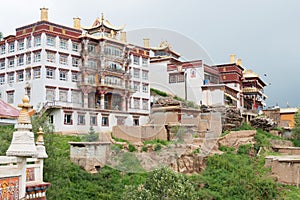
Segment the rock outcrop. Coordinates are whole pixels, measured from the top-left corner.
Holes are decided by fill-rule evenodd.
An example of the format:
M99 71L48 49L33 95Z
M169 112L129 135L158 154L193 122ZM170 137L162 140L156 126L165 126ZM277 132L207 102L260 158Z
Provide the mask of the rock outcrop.
M253 119L250 122L251 126L257 129L258 128L263 129L265 131L270 131L270 130L275 128L277 125L277 123L271 119L270 118L262 117L257 117Z
M235 128L237 128L241 126L243 119L240 110L235 107L231 107L219 106L217 107L210 107L206 109L206 112L220 112L221 114L222 122L223 126L222 131L231 130Z
M173 99L173 97L161 97L157 99L153 106L154 107L158 107L173 106L177 106L181 105L181 102L177 100Z
M254 137L256 133L256 130L243 130L241 131L232 131L228 134L220 138L218 142L219 146L233 147L237 150L240 145L250 144L254 144L255 142Z
M176 161L176 162L171 163L170 166L174 171L186 174L200 173L201 172L205 169L206 165L206 162L205 157L202 157L197 154L182 154Z

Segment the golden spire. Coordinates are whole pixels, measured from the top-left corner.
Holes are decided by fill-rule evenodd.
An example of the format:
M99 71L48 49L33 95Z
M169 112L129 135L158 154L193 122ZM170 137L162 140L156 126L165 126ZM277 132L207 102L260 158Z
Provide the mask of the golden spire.
M104 13L101 13L101 21L104 21Z
M18 107L22 108L21 109L20 114L18 119L18 123L21 124L31 124L31 122L28 112L29 112L29 108L33 108L33 106L29 104L29 98L26 94L22 99L23 104L18 104Z
M37 139L37 143L44 143L43 133L44 134L42 127L40 127L38 133L37 131L38 136Z

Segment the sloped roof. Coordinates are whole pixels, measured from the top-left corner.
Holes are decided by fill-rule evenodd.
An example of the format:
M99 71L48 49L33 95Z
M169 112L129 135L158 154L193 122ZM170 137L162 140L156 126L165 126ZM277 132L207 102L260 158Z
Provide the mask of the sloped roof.
M15 108L9 104L0 99L0 118L7 118L9 119L14 118L18 118L19 114L19 110Z
M104 19L104 18L103 14L100 20L100 18L96 18L96 19L92 25L93 26L87 27L82 27L84 30L89 31L96 29L98 29L102 26L107 28L108 29L116 31L120 31L124 29L125 27L125 25L119 26L115 26L108 21L109 20Z

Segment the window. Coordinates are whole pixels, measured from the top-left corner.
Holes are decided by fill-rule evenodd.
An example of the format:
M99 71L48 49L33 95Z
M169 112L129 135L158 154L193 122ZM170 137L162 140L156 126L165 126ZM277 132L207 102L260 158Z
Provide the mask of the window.
M14 43L10 43L9 46L9 52L14 52L15 50L15 44Z
M26 82L28 80L31 80L31 70L29 69L30 70L26 70L25 75Z
M72 46L72 51L78 52L79 50L79 44L78 43L74 43L73 41Z
M146 58L142 58L142 64L143 66L148 65L148 59Z
M90 116L90 125L93 126L97 126L97 116L92 116L94 115Z
M143 84L142 89L142 90L144 93L148 93L148 84Z
M78 80L78 73L76 72L72 72L72 82L77 82Z
M143 98L142 104L143 110L148 110L148 100L144 99Z
M116 47L110 46L105 46L104 51L105 55L109 55L118 57L122 57L122 50Z
M19 42L18 40L18 50L24 50L24 40L20 40Z
M67 102L68 98L68 90L59 90L59 101L66 102Z
M68 63L68 57L65 55L60 55L60 61L59 59L60 64L67 65Z
M75 57L72 57L72 66L75 67L79 67L79 65L80 59Z
M94 45L90 45L89 43L88 48L88 52L95 52L95 46Z
M95 84L95 77L92 73L91 75L88 75L88 83L91 84Z
M148 71L142 71L142 76L143 80L148 80Z
M133 56L133 63L137 65L139 65L139 57L137 56Z
M52 125L54 122L54 115L49 115L49 121Z
M138 69L134 69L134 78L140 78L140 70Z
M31 98L31 87L30 86L26 86L25 88L25 92L29 98L30 100Z
M50 46L55 46L55 37L51 36L47 36L47 45Z
M54 79L55 75L55 69L51 68L46 68L46 78L50 79Z
M95 69L96 69L96 61L94 60L88 60L88 67Z
M63 71L61 70L59 74L59 79L63 81L67 81L67 71Z
M138 82L134 82L134 91L139 92L140 90L140 84Z
M31 54L26 54L26 64L31 64Z
M17 80L18 82L22 82L24 79L24 75L23 71L18 71L17 74Z
M14 103L14 91L7 91L7 103L12 104Z
M6 47L7 46L3 45L1 47L1 55L5 54L6 52Z
M46 100L49 101L54 101L55 99L55 89L53 88L46 88Z
M17 65L20 66L24 65L24 55L20 55L19 57L18 55L17 61Z
M1 75L0 76L0 85L3 85L5 82L5 75L3 74Z
M33 79L39 79L40 78L40 74L41 72L40 68L37 68L33 69Z
M8 83L14 83L14 73L9 73L8 76Z
M179 83L180 82L184 82L184 73L179 73L177 77L177 82Z
M138 118L134 118L133 121L133 125L135 126L139 126L139 119Z
M51 52L47 52L47 62L55 63L55 53Z
M108 116L103 116L102 119L102 126L109 126L109 120Z
M72 117L72 113L65 113L64 118L64 124L67 125L72 125L73 124Z
M40 46L41 44L41 36L35 36L34 41L34 46Z
M169 83L176 83L177 79L177 78L176 74L169 74Z
M63 49L68 49L68 41L64 39L60 39L60 48Z
M14 58L10 58L8 61L9 67L14 67Z
M41 53L39 52L35 52L34 55L34 62L40 62L41 60Z
M0 60L0 70L3 69L5 69L5 59L1 59L3 60Z
M136 98L134 98L134 109L140 109L140 99Z
M78 125L85 125L85 115L83 114L78 114Z
M27 38L27 48L31 48L31 38Z
M81 103L82 102L82 98L81 93L80 91L72 91L72 98L71 96L72 100L72 103Z

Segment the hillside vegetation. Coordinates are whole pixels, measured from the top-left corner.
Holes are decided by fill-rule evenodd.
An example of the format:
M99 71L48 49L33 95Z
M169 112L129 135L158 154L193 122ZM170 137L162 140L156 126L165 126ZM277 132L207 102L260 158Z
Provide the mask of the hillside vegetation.
M70 162L68 141L80 141L80 138L75 136L65 136L46 133L45 138L46 146L49 157L45 161L44 176L44 180L51 183L51 187L48 189L47 194L48 199L55 200L67 199L71 200L128 199L141 199L145 200L168 199L176 199L180 200L189 199L299 199L300 195L299 189L292 186L285 186L275 183L269 176L269 169L264 168L264 157L252 157L248 155L249 151L249 147L243 147L236 153L229 149L224 149L225 153L221 155L215 155L207 158L207 166L204 172L200 175L196 175L188 176L176 173L166 168L147 173L139 173L135 174L120 172L114 169L107 167L102 168L98 174L89 174L76 165ZM4 155L10 143L13 130L13 126L4 126L0 128L0 154ZM270 135L260 130L256 138L257 142L255 149L268 144L267 139Z

